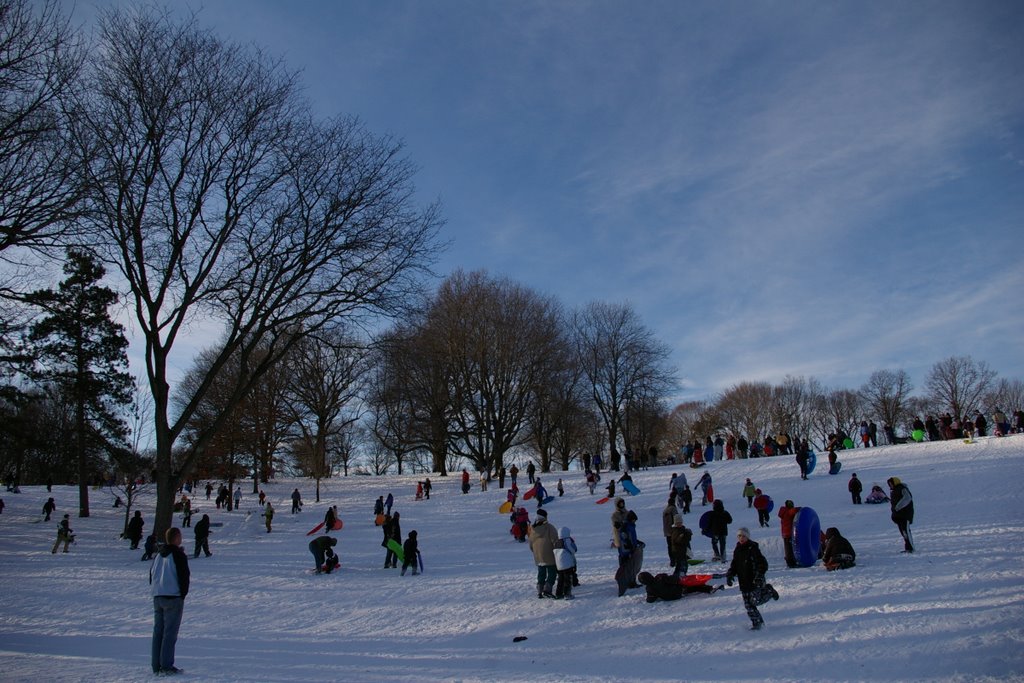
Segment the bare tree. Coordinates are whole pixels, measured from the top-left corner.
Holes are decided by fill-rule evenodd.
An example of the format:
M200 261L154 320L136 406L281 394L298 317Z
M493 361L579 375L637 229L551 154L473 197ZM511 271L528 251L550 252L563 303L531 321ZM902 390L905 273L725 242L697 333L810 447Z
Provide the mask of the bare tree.
M868 380L860 389L860 396L867 410L871 411L872 415L894 428L902 422L908 407L907 401L914 387L906 370L879 370L872 373Z
M750 441L760 440L769 433L772 425L773 390L768 382L742 382L723 392L715 403L715 409L721 417L723 427L737 435L744 435Z
M821 437L821 442L825 444L827 435L841 431L849 436L855 433L863 412L863 404L858 393L847 389L824 390L819 399L815 414L814 426L815 430Z
M298 430L297 439L303 444L299 452L308 456L301 469L316 480L316 502L320 501L320 481L331 476L335 461L347 467L351 456L345 436L347 429L361 417L355 406L363 388L363 382L368 368L366 347L353 338L337 332L320 335L316 338L308 337L294 347L289 357L289 380L286 399L293 426Z
M588 305L574 317L573 324L578 359L593 400L604 423L610 451L614 454L618 448L623 427L624 411L629 397L636 394L641 383L648 382L653 386L668 387L674 383L674 373L667 365L668 351L641 322L631 305L595 302Z
M61 244L61 238L80 213L84 186L68 137L71 112L70 94L78 79L84 54L66 18L61 13L55 0L47 0L41 4L20 0L1 0L0 5L0 257L8 259L13 248L46 249Z
M443 282L428 313L433 329L440 332L454 375L454 429L450 443L454 451L466 458L480 471L488 474L503 466L505 453L525 442L524 426L538 386L550 377L566 350L558 307L554 300L506 279L493 278L482 272L466 273L458 271Z
M130 288L137 329L145 344L147 376L154 400L157 495L156 528L159 533L170 525L175 489L254 384L301 339L346 320L397 312L419 286L419 279L436 250L437 212L433 206L420 210L413 205L412 169L395 141L373 136L352 118L322 122L311 117L307 102L298 95L294 76L255 50L227 44L190 22L177 23L152 11L111 11L102 18L93 68L82 92L83 124L76 129L76 147L89 189L90 226ZM175 346L190 320L205 315L224 321L224 331L206 376L182 402L180 412L169 414L170 366ZM173 463L174 443L232 357L241 367L218 415L197 436L183 463Z
M993 410L1001 409L1008 414L1016 410L1024 408L1024 382L1019 379L1013 379L1001 378L987 395L984 400L984 405Z
M534 389L533 401L527 415L526 422L529 443L538 456L542 472L549 472L553 461L557 458L562 470L568 470L571 463L585 449L586 437L592 429L596 417L591 409L582 379L582 374L568 340L563 340L551 357L551 369Z
M977 362L970 356L954 356L935 363L925 379L925 387L931 400L950 411L956 420L970 419L973 412L981 408L981 400L989 390L997 374L985 361Z

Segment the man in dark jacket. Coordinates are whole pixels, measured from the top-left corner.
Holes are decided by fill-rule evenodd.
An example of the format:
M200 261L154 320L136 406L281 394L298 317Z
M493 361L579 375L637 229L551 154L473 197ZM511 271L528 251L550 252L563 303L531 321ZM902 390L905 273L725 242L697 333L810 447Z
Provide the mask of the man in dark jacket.
M825 531L825 543L822 556L823 562L828 571L852 568L855 564L856 555L851 543L842 536L837 528L831 527Z
M201 549L207 558L212 555L209 549L208 541L210 533L210 519L208 515L204 514L201 520L194 526L195 544L194 558L198 558Z
M734 579L738 579L746 611L752 622L751 630L760 630L765 622L756 607L771 599L778 600L779 596L777 592L771 585L765 583L765 575L769 564L761 552L757 543L750 540L749 532L744 526L737 530L737 542L730 567L726 575L729 587L733 584Z
M905 548L904 552L914 553L914 546L910 527L913 523L914 511L913 500L910 492L906 485L897 477L892 477L887 480L890 491L891 519L897 525L904 540Z
M851 494L853 504L862 504L861 495L863 488L862 483L854 472L848 484L848 490Z
M726 562L726 557L725 549L728 532L728 525L734 521L730 513L726 511L722 500L715 500L713 504L713 508L708 517L708 532L711 536L711 542L714 555L713 561L717 561Z
M154 625L151 654L151 663L154 673L166 673L175 674L182 671L174 666L176 640L182 616L184 600L188 593L190 581L190 572L185 552L181 548L181 531L177 528L169 528L166 533L166 543L154 561L150 571L150 581L154 607Z

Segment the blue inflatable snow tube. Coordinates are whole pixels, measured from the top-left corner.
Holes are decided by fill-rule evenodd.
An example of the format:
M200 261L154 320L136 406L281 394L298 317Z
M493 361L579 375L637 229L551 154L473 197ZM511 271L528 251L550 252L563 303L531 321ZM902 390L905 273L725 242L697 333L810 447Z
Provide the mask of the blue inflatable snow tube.
M793 542L794 555L798 565L802 567L811 567L817 562L820 545L820 535L821 531L819 517L813 509L808 507L802 507L795 517L793 531L794 531Z
M706 446L704 453L704 457L705 461L710 462L714 461L714 451L713 446Z
M705 511L702 515L699 521L699 527L701 530L702 535L711 538L712 536L709 525L711 511Z
M806 474L810 474L815 470L817 460L816 455L813 451L809 451L808 455L808 459L806 469Z

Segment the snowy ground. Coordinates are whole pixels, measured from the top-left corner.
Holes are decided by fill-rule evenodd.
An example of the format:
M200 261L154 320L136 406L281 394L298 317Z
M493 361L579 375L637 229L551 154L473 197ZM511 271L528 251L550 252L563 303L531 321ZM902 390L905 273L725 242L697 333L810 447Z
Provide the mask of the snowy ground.
M616 559L609 547L611 506L595 506L578 473L565 474L566 495L548 507L554 526L570 525L578 543L581 585L573 602L536 599L532 555L508 534L508 517L496 513L505 491L457 493L458 478L436 479L432 501L414 502L414 478L353 477L328 481L322 504L313 504L311 483L287 480L265 487L278 512L272 534L265 533L254 497L246 496L241 511L221 513L201 496L196 511L224 524L211 536L212 557L190 560L194 579L186 604L176 663L194 680L241 681L678 681L1024 680L1024 485L1024 437L888 447L842 454L843 474L829 477L826 465L802 482L791 457L712 463L708 468L737 526L747 525L771 562L770 578L782 598L763 607L766 630L751 633L737 589L648 605L639 589L618 599L613 579ZM146 564L117 537L123 518L103 492L93 492L94 516L75 518L77 494L72 487L54 487L58 511L52 523L39 523L46 489L26 486L21 494L2 494L7 506L0 519L0 679L7 681L148 681L151 611ZM763 530L739 493L748 476L779 504L788 497L817 510L824 526L838 526L859 552L857 568L828 574L820 567L785 570L777 519ZM887 506L851 505L845 485L855 471L867 486L895 475L907 482L915 498L917 555L905 555ZM394 491L404 533L417 528L427 572L417 577L382 568L384 554L371 512L375 498ZM647 542L645 570L667 570L660 518L672 466L635 474L642 494L627 501L639 516L639 536ZM328 503L338 503L345 526L338 536L343 568L335 574L314 576L305 532L319 522ZM79 540L68 555L50 553L56 521L68 511ZM301 515L289 515L288 494L297 484L308 502ZM710 543L697 534L694 554L710 558ZM701 510L699 501L685 523L693 529ZM143 500L143 515L152 520L152 500ZM552 493L558 474L543 477ZM191 557L193 535L186 529L186 547Z

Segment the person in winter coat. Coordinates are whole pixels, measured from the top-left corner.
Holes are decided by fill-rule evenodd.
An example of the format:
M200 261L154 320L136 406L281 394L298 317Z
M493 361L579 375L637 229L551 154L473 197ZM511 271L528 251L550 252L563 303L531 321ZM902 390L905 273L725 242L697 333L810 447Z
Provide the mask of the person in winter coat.
M383 496L379 496L374 505L373 512L374 516L380 515L384 514L384 500Z
M51 521L51 515L56 509L54 498L50 497L44 504L42 509L44 516L44 521Z
M614 478L610 478L607 487L608 497L614 497L616 494L616 481Z
M531 460L528 464L526 469L528 477L528 481L532 484L535 483L535 476L536 468L533 462Z
M863 488L862 482L858 478L856 473L853 473L848 484L848 491L850 492L853 504L862 504L861 495Z
M637 514L632 511L627 511L624 520L619 527L619 544L618 548L619 558L619 569L616 575L619 588L619 596L623 596L628 588L638 588L637 577L642 567L644 543L638 539L636 530Z
M315 571L317 574L325 572L323 568L329 559L335 556L333 548L337 543L337 538L324 535L312 540L308 545L309 550L313 554L315 562ZM326 573L329 573L333 566L329 566ZM336 564L332 562L331 565Z
M291 495L292 506L291 509L291 513L294 514L301 512L301 508L302 504L301 495L298 489L296 487Z
M557 483L556 488L558 495L558 497L562 497L564 494L564 487L563 482L561 478L559 478Z
M700 479L698 483L702 491L702 506L706 506L708 497L708 491L712 484L712 479L710 473L705 472Z
M512 483L514 486L517 482L517 478L519 471L519 469L516 464L513 464L509 470L509 475Z
M828 571L852 568L855 564L856 554L850 542L842 536L837 528L831 527L825 531L825 542L822 554L823 563Z
M260 491L259 489L258 502L259 504L262 508L266 503L266 496L265 492L261 489Z
M470 476L467 469L463 468L461 478L461 489L463 494L468 494L470 487Z
M265 505L264 512L265 524L267 533L270 533L272 529L272 522L275 511L271 503L268 500Z
M679 500L681 501L683 506L682 513L686 514L690 513L690 509L694 495L688 485L684 485L683 490L679 496Z
M734 521L730 514L726 511L722 500L715 500L708 519L708 529L711 536L711 542L714 555L713 561L727 562L725 550L728 533L728 525Z
M181 546L182 537L180 529L173 527L167 530L165 537L166 542L151 566L149 578L154 608L154 627L151 648L151 666L154 674L177 674L181 670L174 666L176 642L183 612L183 606L190 587L190 573L187 557Z
M753 501L757 490L750 478L747 478L742 492L742 496L747 498L748 502L748 508L753 507Z
M537 574L537 598L555 598L553 591L557 575L556 562L554 552L554 546L558 538L558 534L548 522L546 510L539 508L529 534L529 543L538 569Z
M673 474L670 488L675 491L677 499L681 497L684 489L688 488L688 483L685 474Z
M881 504L889 501L889 499L882 488L875 483L872 487L871 491L865 499L865 503L870 504Z
M191 503L188 497L183 495L181 501L183 517L182 522L183 527L191 527L192 509Z
M760 630L765 622L757 608L771 599L778 600L779 595L772 585L765 582L765 574L768 568L768 562L761 552L758 544L750 539L749 531L744 527L737 529L737 544L733 553L733 558L726 576L728 585L732 586L734 579L738 580L746 611L752 623L751 630Z
M753 504L758 513L759 526L763 528L771 525L769 523L770 519L769 507L771 503L771 499L758 488L755 491L755 496Z
M591 470L586 473L586 483L588 487L590 494L594 496L594 492L596 485L597 481L596 476Z
M687 574L688 569L688 561L690 554L690 545L692 537L692 532L683 525L683 520L680 515L676 515L674 519L669 540L671 550L671 554L674 560L673 565L673 576L677 578L681 575Z
M891 519L897 526L903 538L905 546L904 552L913 553L915 549L910 528L913 522L914 514L913 500L908 487L897 477L891 477L887 481L890 491Z
M983 414L979 411L977 411L974 420L974 425L978 437L985 437L987 434L987 421Z
M653 603L659 600L671 601L678 600L686 595L696 593L710 593L720 590L725 586L714 586L706 584L714 575L697 575L690 577L680 577L664 573L653 576L648 572L641 572L638 576L639 583L645 587L647 593L646 602Z
M538 510L542 506L544 501L548 495L546 490L543 486L539 477L536 477L534 487L535 492L534 496L538 506Z
M213 487L212 483L208 482L205 488L206 498L208 500L210 500L212 494L213 488Z
M238 509L240 506L242 496L240 488L236 487L234 491L234 509Z
M210 519L208 515L204 514L201 519L194 527L195 543L194 558L198 558L200 551L204 552L206 557L212 556L208 544L210 532Z
M389 492L385 500L385 514L390 516L392 508L394 503L394 499L393 494Z
M521 543L526 542L528 534L530 523L528 512L525 507L520 507L514 510L510 516L510 520L513 525L510 531L516 540Z
M666 540L669 562L673 567L675 564L675 558L671 540L673 524L676 517L680 515L675 503L675 495L669 497L667 505L663 509L662 514L663 534Z
M411 567L413 576L418 575L417 555L418 551L417 530L410 531L407 539L403 545L403 565L401 569L401 575L404 576L408 568Z
M325 513L324 525L323 528L325 533L329 533L334 530L337 519L337 511L336 504L328 507Z
M147 538L144 547L144 553L140 561L151 561L158 550L158 546L156 534L150 534Z
M130 549L137 550L143 535L144 522L141 511L135 511L134 515L128 524L126 532L126 538L131 542Z
M69 544L74 541L74 534L70 527L70 519L69 514L65 514L58 527L57 534L57 538L52 549L52 553L55 554L60 544L64 543L63 553L68 553Z
M800 470L801 479L806 480L808 479L807 470L809 459L809 450L802 442L797 451L796 458L795 458Z
M615 499L614 504L614 509L611 515L612 535L612 543L614 548L619 548L621 543L620 534L622 526L625 522L627 511L624 499L620 497Z
M795 517L801 508L795 506L792 500L786 500L784 506L779 510L778 514L781 524L781 533L784 545L784 555L786 564L790 568L795 568L799 565L796 560L793 545L793 529Z
M574 584L576 569L576 557L577 547L568 527L562 527L559 531L557 540L554 545L554 553L557 576L557 583L554 596L559 599L573 599L572 588Z
M424 498L429 501L432 486L431 482L429 478L425 478L423 484Z
M383 527L384 539L382 545L387 549L384 568L397 568L397 556L393 550L388 546L388 541L393 540L398 543L402 543L402 535L400 525L400 513L396 511L393 515L386 516Z

